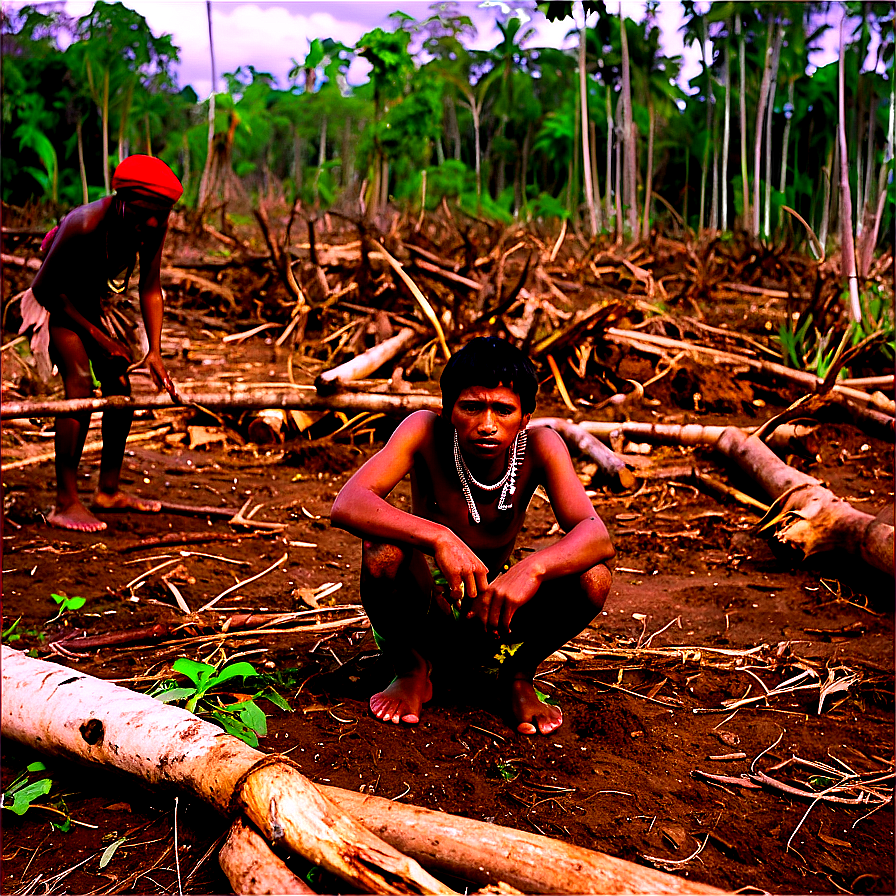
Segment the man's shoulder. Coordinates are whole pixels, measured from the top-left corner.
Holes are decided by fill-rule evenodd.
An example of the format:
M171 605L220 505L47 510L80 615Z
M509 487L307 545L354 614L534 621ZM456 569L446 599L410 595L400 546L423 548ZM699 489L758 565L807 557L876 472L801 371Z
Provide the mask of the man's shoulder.
M560 448L565 449L565 443L556 431L546 425L530 425L527 429L527 446L532 454L542 458L549 456Z
M395 431L394 437L414 446L416 449L433 442L439 421L439 416L431 410L419 410L408 415Z
M89 234L96 230L103 220L111 202L111 197L105 197L88 204L77 207L66 214L60 226L60 234L67 239L81 235Z

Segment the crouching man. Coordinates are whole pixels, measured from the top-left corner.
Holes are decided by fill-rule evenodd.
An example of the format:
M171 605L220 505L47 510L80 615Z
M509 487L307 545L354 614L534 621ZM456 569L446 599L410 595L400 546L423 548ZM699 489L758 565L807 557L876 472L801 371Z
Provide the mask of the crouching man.
M442 413L414 412L399 425L386 445L360 468L341 490L332 508L331 523L363 538L361 598L381 649L394 666L395 680L369 700L372 713L385 722L417 724L423 705L432 698L434 679L460 657L480 666L495 665L520 734L549 734L562 724L561 708L542 701L533 680L540 663L587 627L603 607L612 580L608 565L615 553L608 534L576 474L563 440L546 426L528 429L538 384L534 367L523 353L501 338L474 338L445 365L441 380ZM512 564L511 555L532 495L542 485L564 535L556 542ZM386 499L407 473L411 477L412 507L404 512Z

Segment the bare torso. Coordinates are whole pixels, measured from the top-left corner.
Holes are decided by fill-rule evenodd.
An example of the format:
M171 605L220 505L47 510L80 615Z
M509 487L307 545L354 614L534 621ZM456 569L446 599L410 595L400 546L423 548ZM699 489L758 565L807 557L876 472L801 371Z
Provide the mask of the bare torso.
M509 557L523 523L528 504L538 484L532 450L528 451L517 477L515 494L511 497L512 510L498 510L500 490L485 492L473 487L473 496L481 517L481 523L472 522L455 466L449 427L434 414L429 414L429 437L424 439L416 454L411 474L412 500L412 513L442 525L454 532L488 567L492 576L499 572Z

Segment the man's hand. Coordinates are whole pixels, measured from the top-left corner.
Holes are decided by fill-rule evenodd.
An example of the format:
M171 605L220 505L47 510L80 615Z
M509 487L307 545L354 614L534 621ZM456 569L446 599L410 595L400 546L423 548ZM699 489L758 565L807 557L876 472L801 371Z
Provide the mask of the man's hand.
M478 617L487 631L505 636L510 635L513 615L522 606L535 596L540 586L537 577L527 570L525 563L520 563L498 576L489 586L481 590L468 613L468 618Z
M145 358L145 364L158 391L160 391L164 388L174 401L178 402L182 401L179 396L161 357L158 353L150 351Z
M480 592L488 587L487 576L488 570L486 566L479 558L462 540L452 533L446 531L445 537L440 539L436 546L434 557L435 561L448 583L448 601L459 608L464 599L475 599Z

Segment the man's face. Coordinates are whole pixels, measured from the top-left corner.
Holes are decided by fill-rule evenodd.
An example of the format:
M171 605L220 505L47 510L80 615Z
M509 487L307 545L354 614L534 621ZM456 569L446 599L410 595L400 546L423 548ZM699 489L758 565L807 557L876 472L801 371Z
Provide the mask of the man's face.
M460 447L467 456L490 460L501 456L510 446L516 436L528 423L531 415L522 413L519 395L504 385L491 388L475 386L464 389L460 394L451 412L451 422L457 431Z
M123 213L124 221L131 226L141 236L145 235L164 226L167 222L171 208L170 204L152 200L148 198L127 196L123 203Z

